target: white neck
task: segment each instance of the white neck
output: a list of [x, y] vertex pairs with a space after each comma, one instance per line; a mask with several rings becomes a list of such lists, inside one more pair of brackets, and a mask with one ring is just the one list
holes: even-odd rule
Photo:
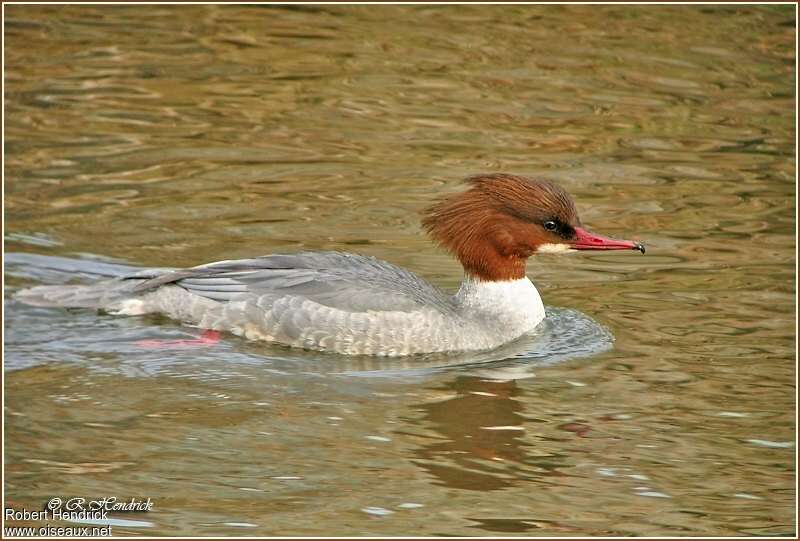
[[512, 333], [521, 334], [533, 329], [545, 316], [544, 306], [540, 296], [533, 283], [526, 277], [520, 279], [504, 281], [484, 281], [466, 274], [460, 288], [455, 297], [456, 303], [466, 311], [479, 313], [488, 318], [497, 319]]

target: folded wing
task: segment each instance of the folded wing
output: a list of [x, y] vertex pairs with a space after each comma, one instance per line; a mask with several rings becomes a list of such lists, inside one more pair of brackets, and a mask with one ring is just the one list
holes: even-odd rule
[[218, 262], [191, 268], [173, 271], [139, 283], [133, 291], [143, 293], [168, 284], [176, 285], [196, 295], [222, 302], [245, 299], [250, 296], [268, 295], [278, 297], [303, 297], [319, 304], [350, 312], [381, 311], [414, 311], [423, 307], [435, 309], [444, 313], [452, 313], [454, 305], [450, 296], [407, 270], [372, 257], [338, 252], [300, 252], [292, 254], [277, 254], [248, 259]]

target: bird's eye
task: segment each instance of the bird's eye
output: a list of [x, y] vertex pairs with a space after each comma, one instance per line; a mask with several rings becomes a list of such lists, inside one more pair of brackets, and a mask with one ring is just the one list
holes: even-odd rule
[[546, 230], [551, 231], [555, 231], [558, 227], [556, 222], [554, 221], [545, 221], [543, 225]]

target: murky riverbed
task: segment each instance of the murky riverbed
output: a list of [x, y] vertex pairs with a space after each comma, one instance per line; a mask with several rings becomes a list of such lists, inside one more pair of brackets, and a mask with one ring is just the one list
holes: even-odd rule
[[[781, 535], [794, 533], [795, 285], [794, 10], [784, 7], [324, 6], [291, 7], [219, 6], [6, 6], [5, 248], [7, 253], [5, 340], [6, 505], [34, 510], [53, 496], [151, 498], [152, 512], [114, 515], [113, 533], [139, 535]], [[107, 261], [150, 266], [182, 266], [297, 249], [337, 249], [373, 255], [411, 269], [445, 288], [457, 287], [460, 267], [422, 236], [417, 213], [435, 196], [457, 189], [460, 178], [483, 171], [502, 171], [553, 178], [574, 194], [585, 224], [608, 235], [646, 240], [649, 254], [541, 255], [528, 268], [552, 315], [540, 334], [493, 355], [392, 361], [313, 354], [223, 336], [219, 343], [155, 349], [146, 341], [198, 337], [201, 331], [157, 318], [133, 318], [23, 306], [10, 298], [21, 286], [75, 279], [55, 257], [74, 259], [79, 281]]]

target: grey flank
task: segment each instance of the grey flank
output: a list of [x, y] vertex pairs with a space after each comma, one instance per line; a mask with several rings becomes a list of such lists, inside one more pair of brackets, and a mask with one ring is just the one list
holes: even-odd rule
[[144, 269], [90, 285], [66, 285], [40, 286], [18, 292], [17, 299], [33, 305], [99, 309], [126, 315], [159, 313], [198, 327], [231, 332], [249, 338], [309, 349], [341, 353], [397, 356], [419, 353], [489, 349], [516, 337], [510, 336], [500, 321], [489, 321], [479, 313], [470, 314], [458, 299], [435, 287], [409, 271], [372, 257], [336, 252], [302, 252], [291, 254], [278, 254], [248, 259], [217, 262], [186, 269]]

